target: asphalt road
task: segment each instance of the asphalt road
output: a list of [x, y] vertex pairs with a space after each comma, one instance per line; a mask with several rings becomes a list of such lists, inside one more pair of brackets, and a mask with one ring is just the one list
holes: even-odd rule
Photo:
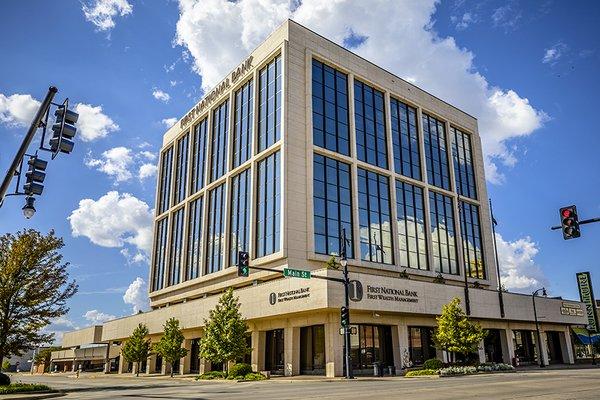
[[92, 374], [84, 374], [79, 378], [64, 374], [52, 375], [31, 375], [21, 374], [13, 377], [13, 381], [44, 383], [56, 389], [64, 390], [68, 394], [61, 399], [243, 399], [277, 400], [292, 399], [378, 399], [443, 400], [487, 399], [568, 400], [573, 399], [600, 400], [600, 369], [587, 369], [541, 370], [513, 373], [444, 378], [403, 378], [399, 377], [379, 379], [360, 378], [349, 382], [341, 380], [277, 378], [260, 382], [198, 382], [190, 379], [157, 377], [121, 377]]

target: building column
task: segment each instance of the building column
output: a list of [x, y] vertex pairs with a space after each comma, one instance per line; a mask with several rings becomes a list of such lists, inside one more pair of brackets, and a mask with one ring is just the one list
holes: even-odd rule
[[199, 375], [201, 375], [205, 373], [210, 371], [210, 362], [206, 360], [201, 358], [199, 362]]
[[171, 371], [172, 366], [163, 358], [162, 363], [161, 370], [161, 374], [164, 375], [169, 375]]
[[396, 367], [397, 374], [399, 374], [401, 370], [409, 367], [410, 363], [410, 356], [408, 336], [408, 328], [405, 324], [400, 324], [396, 326], [397, 329], [392, 329], [392, 339], [395, 343], [394, 348], [394, 363]]
[[137, 374], [138, 368], [142, 367], [140, 366], [142, 365], [138, 365], [138, 362], [133, 362], [132, 365], [132, 374], [135, 375]]
[[104, 363], [104, 367], [103, 372], [106, 374], [110, 373], [110, 350], [112, 343], [110, 340], [107, 345], [105, 354]]
[[511, 365], [515, 356], [514, 350], [513, 333], [511, 329], [504, 329], [500, 331], [501, 346], [502, 348], [503, 362]]
[[484, 363], [486, 362], [485, 347], [484, 340], [481, 340], [479, 345], [478, 350], [479, 361], [480, 363]]
[[289, 327], [284, 328], [284, 375], [288, 376], [299, 375], [300, 357], [300, 328], [288, 326]]
[[119, 358], [118, 374], [122, 374], [126, 372], [127, 367], [128, 363], [126, 362], [124, 357], [122, 353]]
[[539, 343], [538, 348], [539, 354], [541, 355], [543, 362], [544, 365], [549, 365], [548, 351], [547, 338], [546, 332], [540, 329], [541, 343]]
[[258, 372], [264, 370], [265, 360], [265, 354], [264, 350], [266, 337], [266, 332], [256, 330], [251, 332], [252, 338], [252, 342], [251, 363], [253, 371]]
[[325, 340], [326, 348], [325, 352], [326, 372], [326, 377], [343, 376], [344, 372], [343, 366], [344, 352], [344, 336], [339, 334], [339, 322], [330, 322], [325, 325]]
[[147, 374], [151, 374], [155, 372], [156, 362], [156, 356], [154, 353], [147, 358], [146, 369], [145, 373]]
[[184, 339], [183, 346], [187, 351], [187, 355], [184, 357], [180, 359], [180, 366], [179, 371], [180, 375], [188, 374], [190, 373], [191, 361], [191, 348], [192, 340], [190, 339]]
[[567, 326], [564, 331], [559, 333], [559, 337], [563, 361], [566, 364], [574, 364], [575, 362], [571, 337], [570, 332], [570, 328]]

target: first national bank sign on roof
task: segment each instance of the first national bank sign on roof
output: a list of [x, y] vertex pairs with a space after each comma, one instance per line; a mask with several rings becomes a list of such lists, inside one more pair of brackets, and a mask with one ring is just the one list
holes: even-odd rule
[[227, 90], [249, 71], [251, 69], [253, 57], [249, 56], [246, 60], [239, 65], [227, 78], [220, 83], [201, 101], [182, 118], [180, 122], [180, 128], [183, 129], [198, 116], [202, 114], [205, 110], [208, 107]]

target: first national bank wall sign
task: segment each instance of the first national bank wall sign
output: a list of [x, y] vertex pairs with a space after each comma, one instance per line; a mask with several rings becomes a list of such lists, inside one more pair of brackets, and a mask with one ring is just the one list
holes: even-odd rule
[[580, 297], [581, 302], [585, 303], [588, 320], [588, 325], [591, 331], [598, 332], [598, 323], [596, 315], [595, 305], [595, 301], [592, 286], [591, 277], [589, 272], [581, 272], [576, 274], [579, 289]]
[[180, 128], [183, 129], [197, 117], [204, 112], [207, 107], [208, 107], [227, 90], [249, 71], [251, 70], [253, 57], [249, 56], [246, 60], [239, 65], [231, 74], [231, 75], [220, 83], [201, 101], [182, 118], [180, 122]]

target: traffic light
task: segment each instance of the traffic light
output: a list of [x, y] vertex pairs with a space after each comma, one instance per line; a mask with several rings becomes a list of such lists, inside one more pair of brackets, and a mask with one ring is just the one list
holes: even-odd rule
[[572, 204], [572, 206], [563, 207], [560, 210], [561, 225], [564, 239], [567, 240], [574, 238], [577, 238], [581, 236], [578, 218], [576, 206]]
[[249, 253], [244, 251], [239, 251], [238, 254], [238, 276], [241, 277], [248, 277], [249, 275]]
[[47, 162], [41, 159], [36, 156], [32, 156], [28, 161], [28, 170], [25, 175], [26, 181], [23, 187], [25, 194], [29, 196], [36, 195], [41, 195], [43, 191], [44, 186], [41, 184], [44, 180], [46, 175], [43, 171], [45, 171], [47, 166]]
[[346, 327], [349, 326], [350, 322], [350, 315], [348, 307], [342, 306], [340, 310], [341, 324], [342, 327]]
[[69, 110], [63, 105], [58, 108], [55, 112], [56, 120], [52, 128], [53, 132], [53, 136], [50, 140], [50, 147], [55, 156], [58, 152], [69, 153], [73, 150], [74, 144], [72, 140], [76, 133], [76, 129], [75, 124], [78, 120], [78, 114], [71, 110]]

